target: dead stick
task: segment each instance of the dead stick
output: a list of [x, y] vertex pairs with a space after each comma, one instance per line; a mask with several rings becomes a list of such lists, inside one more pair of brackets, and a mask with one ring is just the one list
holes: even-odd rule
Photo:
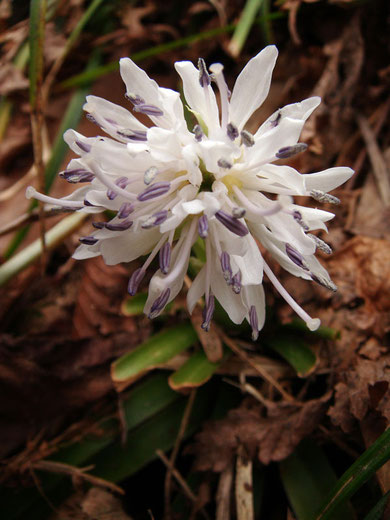
[[166, 520], [171, 520], [171, 505], [170, 507], [171, 491], [172, 469], [174, 467], [177, 455], [179, 451], [181, 442], [184, 436], [188, 423], [194, 402], [196, 394], [196, 389], [192, 389], [187, 402], [181, 422], [178, 434], [176, 438], [175, 444], [170, 458], [170, 466], [168, 467], [165, 479], [164, 491], [165, 493], [165, 509], [164, 516]]

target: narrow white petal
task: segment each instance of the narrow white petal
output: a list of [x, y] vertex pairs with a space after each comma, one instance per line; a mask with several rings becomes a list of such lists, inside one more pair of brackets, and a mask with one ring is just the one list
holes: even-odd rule
[[333, 167], [316, 173], [306, 174], [303, 175], [305, 182], [307, 190], [310, 191], [314, 189], [318, 189], [325, 192], [331, 191], [345, 182], [354, 174], [354, 170], [348, 167]]
[[204, 265], [193, 281], [189, 290], [187, 294], [187, 306], [190, 314], [192, 314], [194, 308], [200, 298], [204, 295], [205, 291], [206, 268]]
[[272, 74], [277, 58], [278, 52], [275, 46], [269, 46], [264, 49], [256, 56], [249, 61], [240, 74], [237, 79], [233, 90], [230, 102], [230, 120], [241, 130], [251, 115], [263, 102], [267, 96], [269, 91]]

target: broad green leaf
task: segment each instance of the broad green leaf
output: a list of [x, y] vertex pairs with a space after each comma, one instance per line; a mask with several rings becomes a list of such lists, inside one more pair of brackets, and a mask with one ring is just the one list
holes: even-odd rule
[[147, 293], [139, 293], [130, 297], [126, 297], [121, 306], [121, 312], [126, 316], [133, 316], [142, 315], [143, 311], [147, 298]]
[[385, 494], [371, 510], [365, 517], [364, 520], [381, 520], [385, 517], [383, 516], [387, 503], [388, 503], [390, 491]]
[[190, 347], [197, 339], [196, 333], [190, 324], [182, 324], [167, 330], [165, 330], [153, 336], [132, 351], [122, 356], [111, 365], [111, 373], [114, 383], [121, 386], [127, 386], [142, 376], [147, 372], [165, 363], [184, 350]]
[[296, 371], [298, 376], [303, 377], [307, 376], [315, 367], [316, 363], [316, 357], [312, 350], [299, 339], [293, 335], [289, 337], [285, 335], [278, 335], [267, 344], [287, 361]]
[[[337, 478], [322, 450], [313, 443], [308, 441], [303, 441], [289, 457], [280, 463], [280, 471], [282, 482], [288, 498], [298, 520], [313, 520], [323, 501], [323, 497], [327, 494], [337, 480]], [[342, 504], [338, 509], [333, 512], [332, 520], [353, 520], [353, 515], [348, 505]]]
[[330, 492], [326, 500], [324, 500], [320, 513], [316, 516], [316, 520], [333, 520], [333, 514], [338, 505], [347, 500], [366, 482], [367, 482], [382, 465], [390, 459], [390, 427], [358, 458], [342, 476]]
[[214, 363], [210, 362], [205, 354], [203, 350], [195, 353], [175, 372], [169, 377], [168, 382], [171, 388], [178, 391], [182, 391], [201, 386], [207, 382], [218, 368], [222, 362]]

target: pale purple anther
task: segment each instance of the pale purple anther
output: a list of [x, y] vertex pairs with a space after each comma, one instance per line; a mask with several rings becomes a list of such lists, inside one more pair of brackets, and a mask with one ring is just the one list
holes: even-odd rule
[[143, 142], [147, 141], [147, 132], [145, 131], [131, 130], [123, 130], [119, 131], [119, 129], [116, 133], [120, 136], [137, 142]]
[[309, 270], [309, 269], [305, 260], [301, 253], [291, 246], [290, 244], [286, 243], [285, 247], [286, 253], [290, 260], [296, 264], [299, 267], [307, 271]]
[[87, 119], [93, 123], [98, 125], [98, 123], [94, 116], [92, 114], [88, 113], [87, 112], [86, 117]]
[[85, 206], [92, 207], [97, 207], [96, 205], [90, 202], [86, 199], [84, 199], [83, 203]]
[[66, 180], [70, 183], [78, 183], [91, 182], [95, 177], [93, 173], [84, 169], [80, 168], [76, 169], [66, 170], [59, 173], [60, 177]]
[[203, 139], [204, 135], [203, 131], [200, 125], [198, 124], [194, 126], [193, 131], [193, 132], [195, 136], [195, 140], [198, 142], [199, 142]]
[[136, 104], [138, 105], [134, 105], [133, 111], [141, 113], [146, 115], [155, 116], [163, 116], [164, 112], [158, 107], [154, 105], [144, 104]]
[[290, 146], [283, 147], [279, 149], [275, 156], [280, 159], [285, 159], [289, 158], [306, 150], [308, 146], [306, 143], [297, 143], [297, 144]]
[[292, 214], [294, 219], [304, 230], [304, 231], [308, 231], [309, 230], [309, 226], [304, 222], [301, 212], [297, 210], [294, 210]]
[[230, 122], [227, 126], [227, 134], [230, 140], [234, 141], [239, 135], [239, 133], [238, 128], [234, 124]]
[[205, 331], [209, 330], [215, 307], [215, 300], [214, 295], [210, 293], [206, 303], [203, 309], [202, 314], [203, 322], [201, 326]]
[[148, 201], [155, 198], [159, 197], [165, 194], [169, 191], [170, 187], [170, 182], [157, 182], [152, 184], [146, 189], [138, 195], [137, 199], [141, 202]]
[[163, 223], [167, 219], [168, 215], [168, 210], [162, 210], [158, 212], [157, 212], [149, 217], [142, 225], [141, 227], [144, 229], [149, 229], [153, 227], [157, 226]]
[[151, 319], [155, 318], [164, 308], [167, 303], [168, 300], [170, 295], [170, 289], [168, 288], [167, 287], [153, 303], [150, 310], [148, 317]]
[[250, 308], [249, 315], [249, 319], [250, 325], [252, 329], [252, 340], [255, 341], [257, 340], [259, 334], [258, 319], [256, 309], [254, 305], [253, 304]]
[[86, 236], [84, 237], [80, 237], [79, 240], [82, 244], [89, 245], [93, 245], [97, 243], [98, 241], [98, 239], [93, 236]]
[[314, 190], [310, 191], [310, 196], [315, 200], [322, 203], [329, 203], [337, 205], [340, 204], [340, 199], [334, 196], [322, 191], [318, 190]]
[[153, 166], [151, 166], [145, 171], [144, 176], [144, 184], [147, 185], [148, 185], [154, 180], [158, 173], [158, 171], [157, 167]]
[[82, 142], [78, 140], [77, 139], [76, 143], [79, 148], [83, 151], [89, 153], [91, 149], [91, 145]]
[[198, 233], [201, 238], [205, 239], [208, 235], [208, 219], [206, 215], [202, 215], [198, 220]]
[[105, 228], [111, 231], [124, 231], [128, 229], [133, 225], [133, 221], [126, 219], [120, 222], [109, 222], [105, 224]]
[[215, 217], [228, 229], [235, 234], [242, 237], [248, 234], [248, 228], [237, 219], [225, 212], [220, 210], [215, 213]]
[[220, 158], [217, 162], [217, 163], [220, 168], [227, 169], [231, 169], [232, 167], [232, 163], [227, 160], [223, 158]]
[[273, 128], [279, 125], [282, 115], [280, 110], [279, 110], [276, 115], [275, 119], [271, 120], [270, 122], [271, 128]]
[[310, 233], [308, 233], [307, 236], [311, 238], [315, 243], [318, 249], [320, 250], [326, 254], [332, 254], [332, 248], [324, 241], [315, 235]]
[[232, 210], [232, 215], [235, 219], [244, 217], [246, 213], [246, 209], [242, 207], [234, 207]]
[[128, 291], [131, 296], [135, 295], [138, 289], [139, 285], [144, 277], [146, 271], [142, 268], [137, 268], [132, 274], [129, 280], [128, 287]]
[[224, 251], [224, 252], [221, 253], [220, 258], [221, 266], [224, 278], [228, 285], [231, 285], [232, 281], [232, 272], [230, 260], [230, 257], [228, 253]]
[[246, 130], [242, 130], [240, 134], [242, 143], [246, 146], [249, 147], [253, 146], [256, 143], [252, 134]]
[[310, 273], [310, 275], [313, 281], [326, 288], [335, 292], [337, 291], [337, 287], [331, 280], [324, 277], [318, 274]]
[[[123, 176], [116, 180], [115, 183], [119, 188], [124, 189], [125, 189], [129, 182], [129, 180], [127, 177]], [[107, 191], [107, 196], [109, 200], [113, 200], [117, 197], [117, 193], [113, 190], [109, 189]]]
[[128, 202], [124, 202], [121, 206], [117, 214], [117, 217], [120, 219], [127, 218], [134, 210], [134, 206], [132, 203]]
[[92, 226], [97, 229], [103, 229], [105, 227], [106, 223], [104, 222], [92, 222]]
[[241, 291], [242, 286], [241, 281], [242, 277], [241, 272], [239, 269], [236, 274], [233, 276], [231, 284], [232, 285], [232, 289], [234, 293], [239, 294]]
[[126, 93], [125, 96], [125, 98], [129, 100], [133, 105], [136, 105], [145, 104], [145, 100], [138, 95], [136, 94], [132, 94]]
[[160, 249], [159, 254], [159, 263], [160, 269], [163, 274], [167, 274], [169, 271], [170, 264], [171, 258], [171, 254], [172, 248], [170, 243], [166, 242]]
[[206, 64], [203, 58], [199, 58], [198, 60], [199, 80], [200, 85], [204, 88], [208, 87], [211, 83], [211, 80], [210, 75], [207, 70]]

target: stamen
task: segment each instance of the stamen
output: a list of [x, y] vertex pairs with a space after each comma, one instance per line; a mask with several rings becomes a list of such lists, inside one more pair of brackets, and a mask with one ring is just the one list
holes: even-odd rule
[[130, 94], [126, 92], [125, 97], [127, 99], [134, 105], [143, 105], [145, 104], [145, 100], [140, 96], [137, 94]]
[[133, 111], [152, 116], [163, 116], [164, 112], [158, 107], [154, 105], [142, 104], [138, 104], [133, 106]]
[[211, 83], [211, 79], [206, 66], [205, 62], [203, 58], [199, 58], [198, 61], [199, 77], [199, 81], [200, 85], [204, 88], [208, 87]]
[[223, 251], [220, 257], [221, 266], [224, 278], [228, 285], [232, 285], [232, 271], [230, 261], [230, 257], [228, 253]]
[[204, 239], [207, 237], [208, 233], [208, 219], [206, 215], [202, 215], [198, 220], [198, 233], [200, 237]]
[[285, 243], [285, 248], [287, 255], [291, 261], [299, 267], [307, 271], [309, 271], [308, 265], [307, 264], [304, 258], [299, 251], [298, 251], [290, 245], [291, 244]]
[[237, 219], [228, 214], [221, 210], [220, 210], [215, 213], [215, 217], [232, 232], [242, 237], [248, 234], [249, 232], [248, 228]]
[[65, 180], [70, 183], [78, 183], [91, 182], [95, 177], [93, 173], [81, 168], [77, 169], [61, 171], [58, 175]]
[[37, 192], [35, 188], [29, 185], [26, 190], [25, 195], [27, 199], [33, 198], [40, 201], [50, 204], [70, 209], [75, 210], [83, 208], [84, 204], [79, 201], [75, 201], [59, 199], [46, 195]]
[[249, 147], [251, 147], [255, 144], [255, 140], [253, 135], [249, 132], [247, 130], [243, 130], [240, 134], [242, 143], [246, 146]]
[[231, 169], [233, 165], [227, 160], [222, 158], [217, 161], [218, 166], [224, 169]]
[[255, 341], [258, 339], [259, 332], [258, 323], [258, 318], [255, 306], [253, 304], [250, 308], [249, 315], [249, 319], [250, 325], [252, 328], [252, 340]]
[[233, 276], [232, 281], [232, 289], [234, 293], [239, 294], [241, 291], [242, 286], [241, 281], [242, 277], [241, 272], [239, 269], [236, 274]]
[[116, 223], [109, 222], [105, 224], [105, 228], [111, 231], [124, 231], [128, 229], [133, 225], [133, 221], [127, 219], [120, 222], [114, 222]]
[[275, 156], [280, 159], [284, 159], [289, 158], [304, 151], [309, 147], [306, 143], [298, 143], [296, 144], [291, 146], [283, 147], [279, 149]]
[[[130, 193], [126, 190], [121, 188], [116, 182], [125, 182], [126, 179], [128, 185], [130, 182], [126, 177], [122, 177], [115, 182], [115, 183], [102, 172], [96, 164], [95, 171], [95, 175], [108, 189], [107, 196], [115, 194], [114, 199], [118, 195], [123, 197], [133, 202], [136, 197], [134, 194]], [[112, 191], [112, 193], [108, 192]]]
[[292, 215], [294, 219], [304, 230], [304, 231], [308, 231], [309, 229], [309, 227], [303, 220], [302, 214], [297, 210], [292, 211]]
[[89, 245], [93, 245], [97, 243], [98, 241], [98, 239], [93, 236], [86, 236], [84, 237], [80, 237], [79, 240], [82, 244]]
[[82, 142], [78, 140], [75, 142], [79, 148], [83, 151], [89, 153], [91, 149], [91, 145]]
[[123, 131], [119, 131], [119, 129], [116, 133], [120, 136], [131, 140], [139, 142], [143, 142], [147, 141], [147, 132], [145, 131], [131, 130]]
[[137, 199], [142, 202], [150, 200], [161, 196], [166, 194], [169, 190], [171, 186], [170, 182], [158, 182], [151, 185], [137, 196]]
[[215, 308], [215, 300], [214, 295], [210, 293], [208, 297], [205, 305], [202, 312], [203, 322], [201, 326], [205, 331], [209, 331], [210, 325]]
[[83, 204], [84, 206], [91, 207], [98, 207], [94, 204], [93, 204], [86, 199], [84, 199]]
[[128, 287], [128, 291], [131, 296], [135, 295], [138, 289], [139, 285], [144, 277], [146, 271], [142, 268], [137, 268], [132, 274], [129, 280]]
[[151, 166], [145, 171], [144, 176], [144, 184], [147, 185], [148, 185], [154, 180], [158, 173], [158, 171], [157, 167], [153, 166]]
[[167, 303], [168, 300], [170, 295], [170, 289], [166, 288], [154, 302], [151, 307], [148, 317], [150, 319], [152, 319], [159, 315], [159, 314], [164, 308]]
[[94, 116], [92, 114], [88, 113], [87, 112], [86, 117], [87, 119], [93, 123], [98, 125], [98, 123]]
[[92, 226], [97, 229], [101, 229], [105, 228], [106, 222], [92, 222]]
[[134, 210], [134, 206], [133, 204], [128, 202], [124, 202], [121, 206], [117, 214], [117, 217], [120, 219], [127, 218]]
[[264, 260], [263, 265], [264, 271], [271, 282], [279, 293], [296, 313], [297, 313], [299, 317], [305, 321], [308, 328], [312, 331], [316, 330], [320, 325], [321, 321], [317, 318], [313, 319], [303, 310], [291, 296], [282, 285], [272, 271], [266, 262]]
[[210, 66], [210, 70], [213, 74], [212, 73], [212, 78], [216, 83], [220, 93], [221, 111], [221, 128], [224, 129], [226, 128], [229, 136], [229, 128], [228, 130], [227, 125], [229, 118], [229, 103], [230, 93], [223, 74], [223, 65], [219, 63], [215, 63]]
[[233, 189], [237, 197], [240, 201], [242, 203], [246, 206], [246, 210], [258, 216], [264, 217], [265, 216], [269, 216], [279, 212], [283, 209], [279, 201], [269, 201], [270, 205], [270, 209], [263, 210], [261, 209], [249, 200], [237, 186], [233, 186]]
[[307, 236], [311, 238], [315, 243], [318, 249], [327, 254], [332, 254], [332, 248], [324, 241], [315, 235], [310, 233], [308, 233]]
[[166, 242], [162, 247], [159, 252], [159, 263], [160, 269], [163, 274], [167, 274], [169, 271], [170, 264], [171, 258], [171, 254], [172, 248], [170, 243]]
[[241, 218], [245, 216], [246, 212], [245, 208], [241, 207], [233, 207], [232, 212], [233, 218]]
[[203, 139], [204, 135], [203, 131], [200, 125], [198, 124], [194, 126], [193, 131], [193, 132], [195, 136], [195, 140], [198, 142], [199, 142]]
[[336, 204], [336, 205], [340, 204], [340, 199], [334, 196], [319, 190], [311, 190], [309, 194], [315, 200], [322, 203], [327, 203]]
[[[115, 185], [122, 189], [126, 188], [130, 181], [127, 177], [121, 177], [115, 181]], [[109, 200], [113, 200], [117, 197], [118, 193], [114, 190], [113, 189], [109, 189], [108, 191], [107, 189], [107, 196]]]
[[230, 140], [234, 141], [239, 135], [239, 133], [238, 128], [234, 124], [230, 122], [227, 126], [227, 134]]
[[313, 281], [314, 281], [320, 285], [332, 291], [336, 292], [337, 290], [337, 286], [329, 279], [319, 274], [310, 273], [310, 275]]
[[166, 210], [162, 210], [158, 212], [157, 212], [151, 216], [143, 223], [141, 227], [144, 229], [149, 229], [155, 226], [157, 226], [161, 224], [167, 219], [168, 215], [168, 211]]
[[278, 110], [277, 114], [274, 120], [269, 121], [271, 128], [273, 128], [279, 125], [282, 115], [280, 110]]

